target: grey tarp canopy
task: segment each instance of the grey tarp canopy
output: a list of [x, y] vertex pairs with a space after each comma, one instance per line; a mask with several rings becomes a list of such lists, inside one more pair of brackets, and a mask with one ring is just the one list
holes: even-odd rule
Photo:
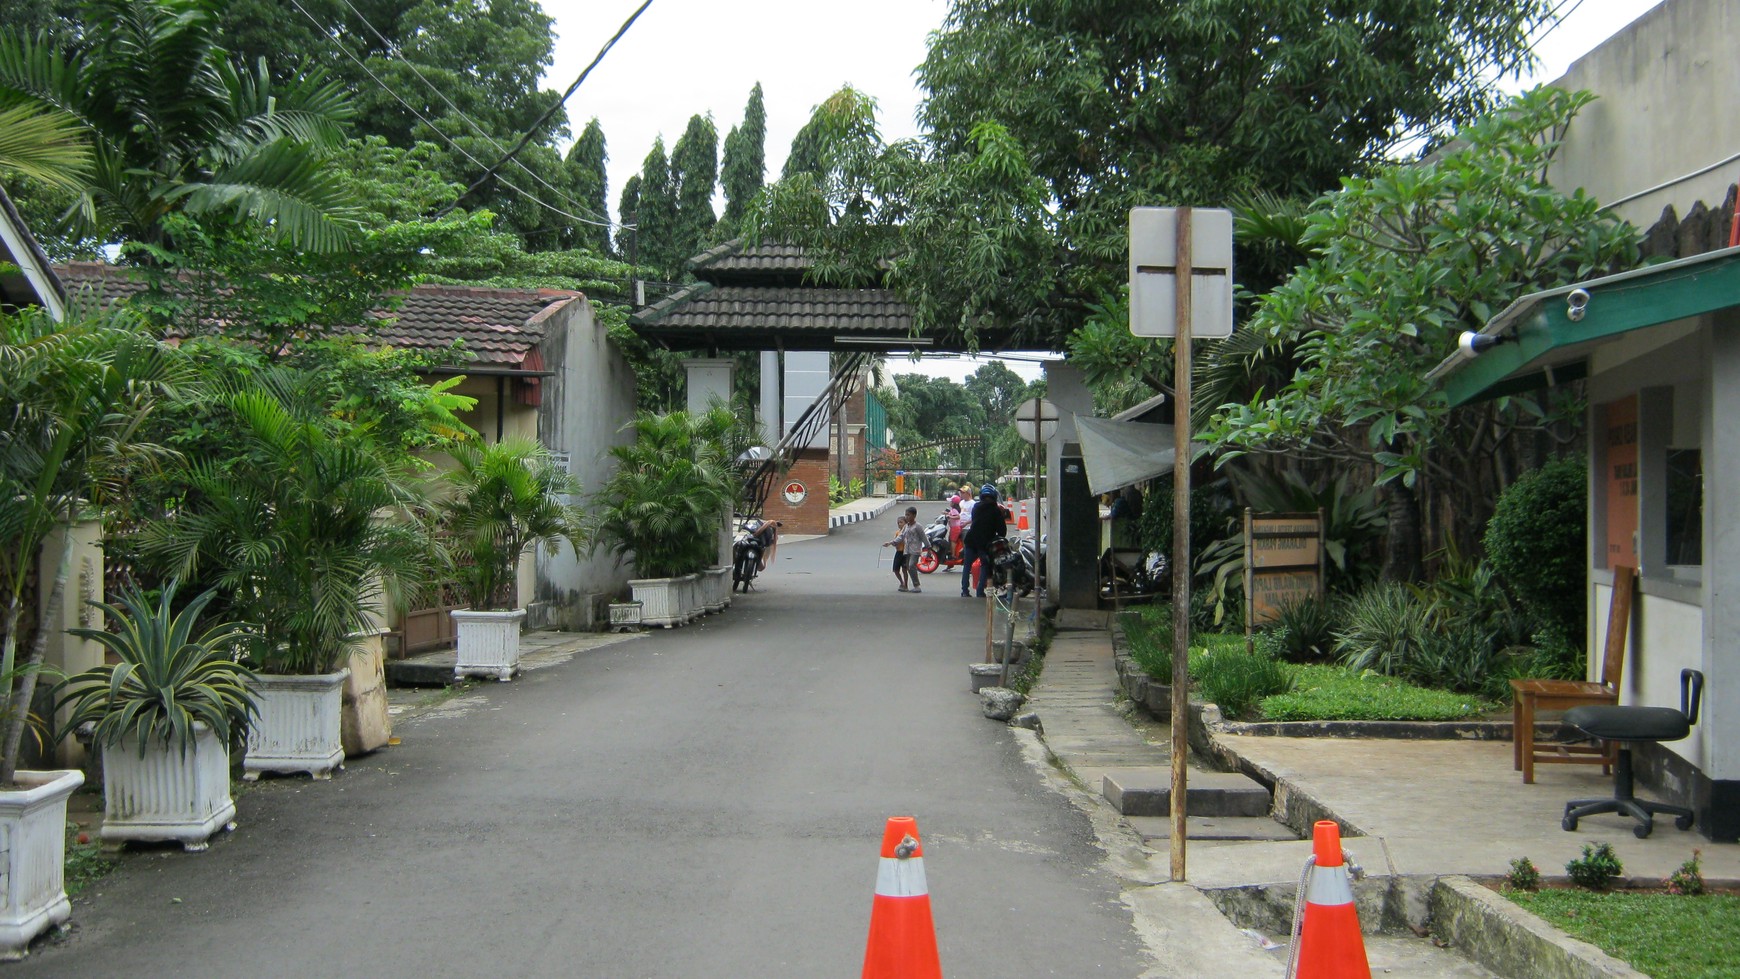
[[1094, 494], [1110, 492], [1172, 471], [1175, 457], [1174, 426], [1077, 416], [1075, 420], [1090, 490]]

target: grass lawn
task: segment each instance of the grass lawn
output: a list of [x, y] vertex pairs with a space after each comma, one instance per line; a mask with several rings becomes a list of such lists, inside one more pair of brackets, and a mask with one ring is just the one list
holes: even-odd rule
[[1441, 721], [1475, 719], [1494, 709], [1492, 704], [1472, 695], [1419, 687], [1394, 678], [1373, 674], [1360, 674], [1333, 664], [1295, 666], [1293, 690], [1261, 699], [1258, 710], [1263, 719], [1277, 721], [1308, 720], [1396, 720]]
[[1600, 894], [1586, 891], [1549, 890], [1536, 893], [1504, 892], [1511, 900], [1575, 937], [1591, 943], [1657, 979], [1713, 979], [1736, 976], [1740, 960], [1740, 895], [1680, 896], [1657, 892]]

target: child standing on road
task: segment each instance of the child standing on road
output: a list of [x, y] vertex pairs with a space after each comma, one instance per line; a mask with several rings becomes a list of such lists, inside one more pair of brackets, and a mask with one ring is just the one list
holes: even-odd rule
[[905, 536], [907, 521], [905, 516], [900, 516], [897, 520], [895, 537], [881, 545], [885, 547], [892, 546], [896, 548], [892, 569], [898, 584], [898, 591], [903, 592], [909, 591], [907, 583], [907, 556], [905, 552]]
[[925, 545], [924, 533], [919, 524], [916, 507], [908, 507], [904, 516], [903, 547], [907, 575], [910, 585], [910, 591], [916, 593], [921, 592], [918, 563]]

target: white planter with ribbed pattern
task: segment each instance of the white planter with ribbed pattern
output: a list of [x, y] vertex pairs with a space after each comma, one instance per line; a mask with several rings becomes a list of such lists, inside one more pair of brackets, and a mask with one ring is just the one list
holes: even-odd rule
[[0, 862], [0, 958], [15, 959], [26, 954], [31, 939], [70, 918], [71, 906], [64, 889], [67, 799], [85, 781], [82, 771], [17, 771], [18, 790], [0, 791], [0, 839], [4, 844]]
[[521, 625], [527, 614], [525, 609], [490, 611], [455, 610], [450, 613], [455, 625], [457, 656], [454, 677], [485, 676], [507, 681], [518, 671], [521, 652]]
[[260, 714], [249, 734], [247, 755], [244, 761], [244, 779], [257, 780], [262, 772], [292, 773], [305, 771], [317, 779], [329, 779], [334, 770], [342, 767], [344, 756], [341, 735], [342, 689], [348, 668], [324, 675], [259, 675], [253, 687]]
[[228, 748], [207, 725], [200, 723], [185, 753], [177, 743], [149, 742], [142, 755], [135, 735], [102, 748], [105, 814], [100, 836], [104, 841], [180, 842], [188, 852], [205, 850], [213, 833], [230, 827], [237, 811], [230, 794]]

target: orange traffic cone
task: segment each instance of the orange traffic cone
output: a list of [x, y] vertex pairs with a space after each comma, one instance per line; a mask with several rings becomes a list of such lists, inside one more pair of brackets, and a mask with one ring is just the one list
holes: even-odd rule
[[1023, 501], [1020, 509], [1017, 529], [1024, 531], [1029, 529], [1028, 507], [1027, 503]]
[[912, 817], [889, 817], [882, 845], [866, 953], [862, 974], [863, 979], [942, 979], [916, 820]]
[[1303, 921], [1297, 925], [1292, 955], [1298, 969], [1288, 972], [1299, 979], [1370, 979], [1371, 974], [1364, 947], [1348, 871], [1344, 861], [1338, 824], [1324, 819], [1314, 824], [1314, 856], [1306, 869], [1307, 882], [1303, 902]]

